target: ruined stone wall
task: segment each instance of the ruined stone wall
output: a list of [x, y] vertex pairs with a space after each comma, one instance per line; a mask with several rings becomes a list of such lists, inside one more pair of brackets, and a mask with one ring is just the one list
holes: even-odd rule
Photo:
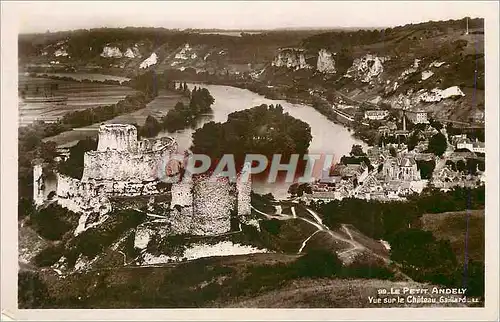
[[158, 181], [142, 182], [112, 181], [97, 181], [95, 180], [83, 181], [60, 174], [56, 174], [57, 178], [57, 186], [56, 193], [59, 203], [65, 207], [75, 212], [92, 211], [99, 211], [98, 199], [102, 197], [125, 196], [131, 197], [152, 195], [160, 193], [157, 187]]
[[94, 180], [86, 181], [91, 183], [98, 189], [104, 193], [109, 196], [143, 196], [152, 195], [160, 193], [160, 191], [157, 186], [158, 181], [147, 181], [139, 182], [119, 181]]
[[103, 195], [101, 190], [99, 188], [95, 187], [93, 183], [85, 182], [81, 182], [80, 180], [64, 175], [58, 173], [56, 174], [57, 184], [56, 194], [58, 203], [62, 206], [74, 212], [80, 213], [83, 212], [91, 211], [99, 212], [100, 204], [99, 197]]
[[137, 129], [134, 125], [120, 124], [106, 124], [100, 126], [98, 136], [98, 146], [97, 151], [115, 150], [118, 151], [137, 151]]
[[100, 180], [129, 181], [133, 182], [152, 181], [158, 179], [161, 166], [165, 159], [170, 156], [172, 151], [167, 147], [162, 150], [139, 153], [131, 153], [111, 150], [103, 152], [99, 152], [93, 151], [85, 153], [84, 160], [84, 169], [82, 181], [87, 181], [91, 179]]
[[176, 183], [172, 184], [171, 193], [171, 208], [176, 207], [174, 206], [179, 206], [183, 207], [192, 206], [193, 202], [193, 192], [192, 194], [193, 185], [190, 181], [185, 183], [181, 182], [182, 183]]
[[33, 168], [33, 200], [35, 205], [38, 206], [42, 205], [45, 200], [44, 196], [43, 179], [43, 168], [42, 164], [35, 164]]
[[251, 211], [251, 178], [250, 167], [252, 166], [248, 163], [246, 163], [243, 168], [241, 172], [237, 176], [236, 190], [237, 196], [237, 210], [238, 216], [243, 217], [250, 215]]

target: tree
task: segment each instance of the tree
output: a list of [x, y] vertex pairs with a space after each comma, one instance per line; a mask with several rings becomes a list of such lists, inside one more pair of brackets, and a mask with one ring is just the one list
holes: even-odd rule
[[300, 183], [302, 184], [297, 183], [293, 183], [289, 188], [288, 193], [290, 193], [292, 197], [298, 196], [299, 197], [303, 196], [304, 193], [312, 194], [312, 189], [309, 183]]
[[421, 178], [424, 179], [430, 179], [432, 176], [435, 166], [436, 165], [434, 160], [429, 160], [431, 161], [417, 161], [417, 165], [419, 170], [420, 170]]
[[390, 155], [393, 157], [396, 157], [397, 156], [397, 152], [395, 148], [392, 146], [389, 148]]
[[449, 241], [440, 240], [436, 240], [431, 232], [417, 229], [406, 229], [395, 234], [388, 240], [391, 246], [391, 259], [401, 264], [405, 272], [415, 279], [421, 281], [425, 280], [446, 285], [454, 284], [454, 272], [457, 261], [455, 254], [454, 254]]
[[145, 125], [140, 128], [140, 135], [146, 137], [153, 137], [157, 135], [161, 130], [161, 125], [158, 121], [157, 119], [150, 115], [148, 115], [145, 121]]
[[307, 253], [298, 259], [294, 264], [296, 268], [298, 275], [304, 277], [328, 277], [336, 275], [341, 271], [342, 267], [342, 263], [335, 253], [327, 250], [312, 250]]
[[469, 174], [474, 175], [477, 173], [478, 168], [478, 164], [479, 164], [478, 160], [470, 158], [467, 158], [466, 163], [466, 167]]
[[366, 156], [366, 154], [363, 150], [361, 145], [355, 145], [357, 144], [353, 145], [352, 146], [350, 153], [351, 156]]
[[447, 141], [445, 136], [441, 133], [437, 133], [430, 138], [428, 148], [429, 152], [433, 153], [437, 156], [441, 157], [443, 155], [447, 148]]
[[457, 171], [461, 172], [465, 172], [467, 171], [467, 167], [465, 162], [462, 160], [458, 160], [456, 163], [456, 167]]
[[409, 151], [411, 151], [418, 145], [419, 139], [418, 131], [415, 131], [414, 133], [410, 135], [407, 142], [408, 150]]
[[435, 120], [431, 118], [429, 121], [430, 125], [438, 131], [441, 131], [442, 127], [443, 129], [443, 124], [438, 121]]

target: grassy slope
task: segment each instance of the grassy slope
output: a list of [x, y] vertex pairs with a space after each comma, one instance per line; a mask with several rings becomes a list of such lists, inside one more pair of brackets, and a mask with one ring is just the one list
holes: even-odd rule
[[356, 279], [298, 279], [283, 281], [280, 275], [273, 275], [273, 269], [266, 268], [256, 271], [259, 266], [280, 263], [289, 263], [298, 257], [294, 255], [273, 254], [255, 254], [239, 256], [201, 259], [178, 265], [167, 265], [160, 267], [120, 268], [96, 271], [70, 276], [60, 280], [49, 275], [44, 276], [49, 285], [52, 298], [46, 304], [51, 308], [136, 308], [203, 307], [369, 307], [368, 296], [376, 296], [377, 289], [390, 287], [401, 288], [406, 286], [427, 288], [431, 286], [422, 283]]
[[[462, 211], [460, 212], [450, 212], [438, 214], [424, 214], [421, 219], [424, 230], [432, 231], [436, 238], [449, 240], [453, 249], [456, 254], [459, 261], [464, 261], [467, 216], [467, 212]], [[484, 214], [484, 210], [470, 210], [469, 215], [468, 256], [471, 259], [484, 261], [485, 243], [485, 237], [484, 233], [485, 229]]]
[[[412, 307], [429, 307], [432, 305], [426, 304], [380, 304], [370, 303], [368, 299], [369, 296], [377, 297], [377, 290], [394, 288], [399, 289], [406, 287], [417, 289], [432, 288], [432, 285], [413, 282], [400, 282], [372, 279], [368, 280], [364, 279], [299, 279], [287, 283], [279, 289], [273, 290], [256, 296], [224, 303], [220, 303], [220, 307], [259, 308], [338, 308]], [[455, 303], [448, 306], [460, 306]], [[445, 306], [435, 304], [432, 306]]]

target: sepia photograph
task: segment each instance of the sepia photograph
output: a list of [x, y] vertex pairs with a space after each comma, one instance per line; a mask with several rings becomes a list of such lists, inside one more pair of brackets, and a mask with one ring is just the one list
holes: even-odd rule
[[[332, 320], [357, 312], [370, 319], [441, 319], [435, 312], [446, 312], [448, 318], [498, 320], [498, 106], [498, 2], [384, 1], [355, 2], [329, 1], [101, 1], [2, 2], [2, 298], [8, 291], [9, 303], [2, 301], [2, 315], [13, 320], [47, 317], [69, 320], [68, 310], [82, 310], [101, 320], [113, 312], [126, 319], [149, 309], [194, 309], [182, 319], [220, 319], [232, 309], [246, 309], [224, 319], [276, 318]], [[258, 309], [277, 309], [275, 316]]]

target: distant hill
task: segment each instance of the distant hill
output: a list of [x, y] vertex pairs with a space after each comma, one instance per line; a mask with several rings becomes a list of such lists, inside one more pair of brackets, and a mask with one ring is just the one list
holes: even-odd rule
[[[76, 71], [93, 72], [131, 77], [152, 69], [159, 73], [166, 73], [177, 79], [203, 81], [265, 88], [270, 84], [277, 97], [307, 96], [313, 90], [317, 97], [335, 104], [343, 97], [359, 102], [367, 102], [400, 108], [405, 104], [403, 98], [408, 98], [412, 108], [426, 110], [436, 119], [466, 122], [482, 122], [484, 109], [484, 18], [464, 18], [459, 20], [433, 21], [381, 29], [340, 30], [306, 29], [283, 29], [225, 34], [219, 30], [178, 30], [159, 28], [105, 28], [19, 36], [19, 68], [24, 71]], [[451, 92], [441, 92], [451, 88]]]

